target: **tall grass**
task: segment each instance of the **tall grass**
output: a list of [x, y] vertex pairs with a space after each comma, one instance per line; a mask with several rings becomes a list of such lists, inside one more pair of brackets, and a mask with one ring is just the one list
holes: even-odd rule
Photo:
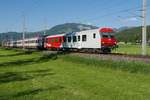
[[139, 73], [146, 74], [150, 74], [150, 64], [148, 64], [140, 62], [134, 62], [124, 61], [120, 61], [104, 60], [98, 60], [94, 58], [88, 58], [76, 56], [65, 55], [67, 56], [63, 56], [63, 58], [66, 62], [67, 61], [75, 63], [84, 64], [88, 66], [102, 67], [106, 68], [110, 68], [116, 70], [129, 71], [127, 72], [134, 73]]
[[[150, 96], [149, 93], [150, 87], [149, 82], [150, 84], [150, 75], [146, 75], [150, 73], [148, 64], [144, 64], [133, 62], [118, 62], [102, 60], [73, 56], [67, 54], [61, 55], [63, 54], [43, 54], [40, 52], [34, 52], [30, 54], [21, 54], [19, 50], [16, 52], [12, 50], [0, 50], [1, 54], [0, 59], [0, 100], [149, 100]], [[135, 74], [137, 73], [145, 73], [143, 74]], [[123, 70], [121, 71], [115, 71], [117, 70]]]

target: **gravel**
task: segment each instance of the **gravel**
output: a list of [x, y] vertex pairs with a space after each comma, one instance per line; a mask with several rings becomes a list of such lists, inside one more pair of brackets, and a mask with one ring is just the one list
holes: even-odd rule
[[79, 53], [72, 53], [69, 55], [75, 55], [88, 58], [94, 58], [102, 60], [106, 60], [121, 61], [130, 61], [139, 62], [150, 63], [150, 57], [146, 56], [139, 56], [125, 55], [119, 55], [115, 54], [117, 55], [113, 54], [93, 54]]

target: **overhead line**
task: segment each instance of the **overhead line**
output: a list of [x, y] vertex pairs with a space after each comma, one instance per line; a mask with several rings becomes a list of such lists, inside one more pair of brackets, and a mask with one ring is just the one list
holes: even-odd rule
[[[99, 16], [95, 18], [87, 19], [83, 21], [96, 20], [101, 17], [101, 19], [104, 18], [109, 17], [117, 13], [117, 14], [120, 13], [125, 13], [133, 10], [138, 11], [142, 10], [142, 8], [138, 6], [139, 7], [130, 8], [118, 11], [109, 13]], [[150, 7], [150, 5], [147, 6]]]

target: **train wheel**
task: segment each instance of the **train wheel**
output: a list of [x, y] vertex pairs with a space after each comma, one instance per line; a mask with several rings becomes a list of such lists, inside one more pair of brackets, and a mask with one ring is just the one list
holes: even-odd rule
[[106, 48], [108, 49], [104, 49], [101, 51], [105, 54], [107, 54], [111, 53], [111, 49], [110, 49]]

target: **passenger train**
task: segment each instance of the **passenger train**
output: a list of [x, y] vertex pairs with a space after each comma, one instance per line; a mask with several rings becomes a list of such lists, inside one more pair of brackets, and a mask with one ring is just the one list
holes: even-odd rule
[[23, 46], [26, 48], [35, 49], [39, 49], [56, 50], [68, 50], [73, 51], [71, 50], [84, 51], [99, 52], [110, 53], [112, 49], [117, 47], [117, 41], [114, 36], [115, 31], [111, 28], [102, 28], [98, 29], [95, 29], [83, 31], [77, 32], [72, 32], [64, 34], [55, 35], [45, 36], [41, 36], [33, 38], [29, 38], [22, 40], [12, 41], [8, 41], [3, 44], [6, 47], [22, 48]]

